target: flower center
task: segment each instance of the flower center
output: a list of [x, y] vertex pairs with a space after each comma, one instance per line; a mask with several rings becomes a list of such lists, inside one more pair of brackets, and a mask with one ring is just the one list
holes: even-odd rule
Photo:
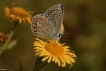
[[56, 41], [49, 41], [45, 48], [47, 51], [54, 55], [59, 56], [57, 55], [61, 56], [59, 55], [64, 55], [64, 50], [62, 45]]

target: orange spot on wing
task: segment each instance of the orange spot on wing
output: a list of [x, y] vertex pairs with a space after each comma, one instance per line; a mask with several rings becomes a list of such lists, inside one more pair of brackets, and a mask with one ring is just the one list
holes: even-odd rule
[[40, 21], [41, 20], [44, 18], [40, 17]]
[[34, 24], [34, 28], [37, 28], [36, 24], [35, 26]]

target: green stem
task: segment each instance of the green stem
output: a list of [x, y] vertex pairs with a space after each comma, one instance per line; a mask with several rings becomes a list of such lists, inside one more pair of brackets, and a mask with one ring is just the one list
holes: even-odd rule
[[16, 22], [14, 22], [14, 24], [9, 34], [9, 38], [8, 38], [7, 42], [9, 42], [14, 34], [15, 29], [18, 23]]
[[46, 65], [48, 64], [46, 61], [44, 62], [41, 61], [42, 58], [37, 58], [36, 62], [35, 63], [33, 71], [38, 71]]
[[18, 24], [18, 23], [19, 22], [15, 21], [13, 26], [11, 30], [12, 31], [14, 31], [16, 27]]
[[4, 50], [8, 49], [8, 46], [10, 42], [12, 37], [13, 37], [15, 29], [18, 23], [16, 22], [14, 22], [14, 24], [11, 30], [10, 31], [9, 36], [6, 43], [5, 43], [1, 46], [0, 47], [0, 56]]

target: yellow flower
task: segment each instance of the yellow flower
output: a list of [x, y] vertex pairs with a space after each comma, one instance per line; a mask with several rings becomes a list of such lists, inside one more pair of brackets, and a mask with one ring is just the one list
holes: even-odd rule
[[13, 7], [11, 8], [5, 7], [4, 12], [5, 12], [5, 16], [11, 20], [9, 21], [17, 21], [19, 23], [24, 23], [28, 22], [30, 25], [31, 21], [31, 17], [32, 19], [31, 12], [26, 11], [21, 7]]
[[75, 60], [76, 56], [73, 51], [69, 50], [70, 47], [69, 46], [65, 46], [65, 44], [62, 44], [55, 40], [43, 41], [37, 38], [36, 37], [36, 41], [34, 43], [35, 48], [34, 49], [36, 53], [35, 55], [40, 56], [38, 57], [43, 57], [42, 61], [46, 61], [47, 59], [47, 63], [50, 63], [51, 61], [57, 63], [59, 67], [60, 66], [65, 67], [67, 63], [68, 64], [70, 65], [70, 68], [73, 64], [74, 62], [75, 64]]

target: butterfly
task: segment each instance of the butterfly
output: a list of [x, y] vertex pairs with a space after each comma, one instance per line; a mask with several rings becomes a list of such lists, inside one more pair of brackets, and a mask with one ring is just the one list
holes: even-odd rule
[[51, 7], [42, 14], [35, 15], [32, 19], [31, 28], [32, 33], [36, 36], [43, 39], [47, 39], [58, 40], [60, 39], [62, 34], [63, 34], [64, 28], [62, 21], [63, 23], [64, 9], [64, 8], [62, 4], [58, 4], [56, 5], [55, 5]]

